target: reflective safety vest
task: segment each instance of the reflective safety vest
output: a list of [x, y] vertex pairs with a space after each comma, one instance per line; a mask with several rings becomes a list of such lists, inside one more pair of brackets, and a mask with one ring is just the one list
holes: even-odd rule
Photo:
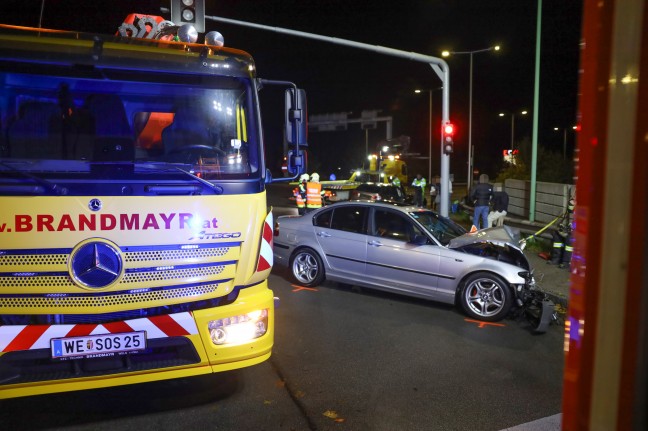
[[298, 208], [305, 208], [305, 201], [303, 197], [300, 189], [304, 186], [301, 185], [300, 186], [294, 189], [294, 195], [296, 199], [296, 203]]
[[421, 189], [424, 189], [426, 186], [426, 179], [424, 178], [419, 179], [415, 178], [412, 183], [412, 186], [415, 187], [421, 187]]
[[321, 187], [321, 183], [312, 182], [308, 182], [306, 188], [307, 193], [306, 206], [308, 208], [319, 208], [322, 206]]

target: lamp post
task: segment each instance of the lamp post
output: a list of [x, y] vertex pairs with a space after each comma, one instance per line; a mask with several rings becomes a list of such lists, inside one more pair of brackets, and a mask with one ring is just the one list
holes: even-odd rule
[[[566, 159], [566, 153], [567, 133], [567, 128], [562, 128], [563, 132], [563, 159]], [[554, 127], [554, 131], [558, 131], [562, 129], [558, 127]], [[575, 129], [578, 127], [574, 126], [572, 128], [573, 130], [577, 130]]]
[[433, 91], [442, 89], [444, 87], [439, 87], [437, 88], [425, 90], [417, 89], [413, 91], [418, 94], [422, 93], [423, 91], [427, 91], [429, 94], [429, 143], [428, 162], [429, 160], [428, 167], [428, 180], [431, 184], [432, 178], [432, 131], [433, 127], [432, 114], [432, 95]]
[[467, 192], [469, 193], [472, 186], [473, 157], [472, 140], [472, 104], [473, 82], [473, 54], [491, 51], [499, 51], [501, 46], [497, 45], [482, 49], [470, 51], [443, 51], [441, 56], [446, 57], [453, 55], [457, 55], [468, 54], [470, 57], [470, 67], [469, 90], [469, 118], [468, 137], [467, 186]]
[[[515, 119], [515, 113], [508, 113], [509, 114], [507, 115], [511, 115], [511, 149], [514, 149], [514, 139]], [[499, 117], [503, 117], [508, 114], [506, 113], [503, 112], [499, 113]], [[525, 115], [529, 112], [525, 110], [524, 110], [520, 112], [521, 115]]]

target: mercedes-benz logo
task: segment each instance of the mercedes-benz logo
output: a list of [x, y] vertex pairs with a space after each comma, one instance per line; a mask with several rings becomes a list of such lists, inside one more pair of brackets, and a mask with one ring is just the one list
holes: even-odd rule
[[97, 198], [94, 198], [90, 200], [88, 206], [91, 211], [98, 211], [102, 208], [102, 204], [101, 200]]
[[123, 267], [121, 255], [119, 249], [105, 242], [93, 241], [81, 245], [72, 252], [70, 262], [70, 274], [72, 278], [76, 283], [85, 287], [98, 289], [108, 286], [117, 280], [121, 275], [123, 271]]

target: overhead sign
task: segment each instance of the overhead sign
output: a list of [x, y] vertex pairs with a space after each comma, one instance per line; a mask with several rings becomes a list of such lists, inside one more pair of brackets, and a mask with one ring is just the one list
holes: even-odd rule
[[377, 129], [377, 123], [376, 119], [378, 116], [379, 110], [363, 110], [361, 113], [361, 120], [362, 118], [361, 127], [363, 129]]
[[343, 131], [347, 130], [347, 125], [348, 115], [345, 111], [340, 113], [333, 113], [313, 115], [309, 115], [309, 126], [316, 127], [318, 131]]

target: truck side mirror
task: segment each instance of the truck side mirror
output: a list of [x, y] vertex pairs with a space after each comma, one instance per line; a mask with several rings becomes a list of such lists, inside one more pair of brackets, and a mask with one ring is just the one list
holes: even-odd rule
[[290, 150], [287, 155], [286, 166], [289, 174], [294, 175], [305, 172], [307, 164], [307, 155], [306, 151], [302, 150]]
[[308, 116], [307, 111], [306, 92], [302, 89], [288, 88], [285, 93], [285, 134], [288, 144], [299, 146], [307, 146], [307, 120]]

